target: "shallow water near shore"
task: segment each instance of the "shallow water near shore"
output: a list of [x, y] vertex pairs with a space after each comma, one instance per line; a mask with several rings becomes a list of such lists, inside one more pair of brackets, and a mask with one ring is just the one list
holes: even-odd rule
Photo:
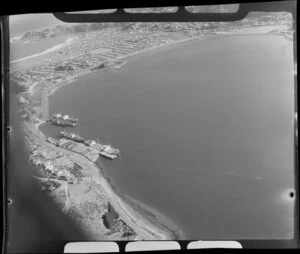
[[[294, 187], [293, 134], [293, 56], [292, 47], [285, 47], [285, 39], [279, 36], [269, 35], [253, 35], [251, 36], [223, 36], [202, 40], [195, 40], [153, 50], [127, 58], [128, 62], [118, 71], [114, 70], [90, 74], [76, 79], [70, 85], [63, 87], [50, 97], [50, 113], [60, 112], [72, 115], [80, 119], [79, 126], [73, 130], [88, 139], [98, 139], [103, 143], [110, 143], [121, 150], [121, 159], [112, 161], [104, 161], [104, 169], [113, 186], [120, 192], [136, 199], [174, 221], [183, 231], [187, 239], [230, 239], [291, 238], [293, 230], [293, 202], [281, 202], [283, 194]], [[60, 128], [44, 124], [41, 128], [46, 135], [55, 136], [59, 133]]]
[[112, 183], [111, 179], [106, 175], [107, 169], [105, 170], [106, 165], [105, 167], [104, 163], [98, 160], [96, 163], [99, 169], [100, 175], [103, 176], [110, 185], [113, 190], [118, 196], [122, 198], [123, 201], [131, 207], [142, 216], [149, 220], [151, 222], [158, 227], [163, 229], [171, 235], [171, 236], [170, 240], [183, 239], [185, 238], [182, 231], [181, 230], [177, 225], [168, 218], [154, 210], [144, 204], [141, 203], [141, 201], [136, 200], [131, 197], [126, 195], [125, 193], [121, 193]]

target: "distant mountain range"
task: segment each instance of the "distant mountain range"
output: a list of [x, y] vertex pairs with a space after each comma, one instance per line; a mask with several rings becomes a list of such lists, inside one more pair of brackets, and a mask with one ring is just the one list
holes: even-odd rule
[[[212, 28], [216, 30], [219, 28], [223, 30], [227, 28], [229, 29], [233, 27], [237, 28], [240, 26], [277, 25], [292, 25], [292, 18], [291, 14], [283, 12], [281, 13], [275, 12], [271, 13], [257, 12], [250, 13], [246, 18], [240, 21], [232, 22], [198, 22], [182, 23], [172, 22], [168, 23], [164, 22], [162, 23], [86, 23], [70, 25], [58, 25], [52, 28], [42, 29], [44, 30], [26, 32], [20, 39], [30, 39], [37, 38], [41, 39], [46, 38], [52, 38], [60, 35], [85, 33], [92, 31], [98, 31], [109, 28], [117, 28], [123, 30], [164, 30], [193, 29], [199, 29], [203, 28], [207, 29]], [[162, 8], [143, 8], [143, 12], [162, 12]], [[213, 9], [213, 5], [209, 10], [202, 7], [201, 11], [212, 12], [220, 11], [220, 9]], [[198, 12], [200, 7], [199, 7], [190, 7], [189, 11]], [[227, 7], [222, 7], [222, 12], [235, 11]], [[170, 9], [166, 9], [166, 11], [173, 11]]]

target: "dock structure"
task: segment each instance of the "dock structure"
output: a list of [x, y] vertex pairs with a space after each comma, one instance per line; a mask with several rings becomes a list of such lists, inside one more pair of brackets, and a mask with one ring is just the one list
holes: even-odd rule
[[113, 154], [110, 154], [105, 152], [99, 151], [99, 153], [102, 157], [112, 160], [118, 158], [118, 156]]
[[63, 115], [59, 113], [56, 113], [52, 115], [52, 118], [56, 120], [63, 121], [68, 121], [72, 123], [78, 124], [78, 119], [76, 118], [71, 117], [68, 115]]
[[115, 159], [119, 157], [120, 153], [119, 149], [112, 148], [110, 145], [102, 145], [93, 140], [86, 140], [77, 134], [64, 131], [63, 131], [59, 134], [63, 137], [58, 141], [57, 145], [59, 146], [83, 155], [89, 159], [91, 161], [95, 161], [98, 159], [99, 155], [103, 157], [111, 160]]
[[79, 124], [77, 123], [65, 120], [60, 120], [53, 118], [55, 119], [51, 118], [53, 119], [50, 119], [50, 122], [54, 125], [62, 127], [75, 127]]
[[46, 89], [43, 89], [42, 92], [42, 118], [45, 122], [46, 121], [49, 119], [49, 101]]
[[99, 157], [99, 154], [97, 150], [89, 147], [81, 143], [78, 143], [74, 141], [62, 138], [57, 142], [57, 146], [61, 147], [74, 152], [82, 155], [92, 162], [96, 162]]
[[57, 145], [58, 142], [59, 141], [53, 138], [49, 137], [47, 139], [48, 142], [54, 145]]
[[104, 145], [100, 144], [93, 140], [86, 140], [85, 143], [86, 145], [91, 147], [97, 150], [100, 155], [105, 158], [113, 160], [114, 159], [118, 158], [120, 153], [119, 149], [112, 148], [112, 147], [108, 145]]

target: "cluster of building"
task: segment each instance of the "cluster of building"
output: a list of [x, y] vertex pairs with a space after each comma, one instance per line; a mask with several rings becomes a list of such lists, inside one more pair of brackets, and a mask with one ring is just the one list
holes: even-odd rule
[[[232, 32], [245, 27], [255, 25], [260, 26], [272, 23], [269, 19], [264, 20], [260, 20], [250, 17], [240, 21], [234, 22], [190, 23], [158, 24], [147, 25], [146, 30], [142, 24], [132, 29], [124, 30], [116, 28], [111, 28], [84, 33], [80, 36], [76, 35], [76, 37], [71, 44], [66, 46], [45, 59], [45, 63], [29, 69], [17, 71], [12, 75], [22, 83], [25, 87], [30, 86], [37, 82], [41, 85], [49, 86], [54, 85], [74, 76], [93, 69], [102, 65], [105, 67], [105, 63], [110, 62], [130, 54], [149, 48], [162, 45], [181, 40], [195, 37], [204, 34], [221, 34], [227, 32]], [[283, 19], [281, 22], [277, 21], [276, 25], [291, 25], [288, 19]]]
[[132, 33], [121, 31], [114, 31], [114, 29], [108, 29], [110, 30], [101, 31], [97, 33], [93, 32], [85, 36], [74, 41], [72, 45], [67, 46], [54, 54], [42, 65], [36, 66], [28, 69], [16, 71], [12, 74], [15, 79], [26, 87], [32, 86], [36, 81], [41, 85], [57, 84], [71, 77], [87, 71], [109, 61], [113, 61], [129, 54], [137, 52], [148, 48], [153, 47], [188, 38], [197, 35], [196, 33], [192, 33], [188, 34], [180, 31], [174, 32], [148, 31]]
[[76, 178], [71, 172], [75, 166], [73, 161], [69, 159], [62, 153], [49, 149], [43, 150], [34, 150], [30, 158], [32, 163], [37, 166], [33, 169], [35, 169], [35, 174], [37, 177], [50, 178], [57, 179], [70, 182], [70, 183], [76, 181]]
[[[109, 159], [115, 159], [119, 157], [120, 153], [119, 149], [112, 148], [110, 145], [103, 145], [93, 140], [86, 140], [77, 134], [76, 133], [72, 133], [65, 131], [63, 131], [59, 134], [61, 134], [62, 138], [61, 140], [66, 139], [66, 140], [70, 140], [74, 142], [79, 143], [80, 143], [81, 148], [84, 145], [90, 149], [86, 150], [87, 151], [92, 151], [97, 153], [97, 154]], [[66, 146], [61, 146], [59, 142], [56, 142], [55, 145], [64, 147], [65, 148], [67, 147]], [[69, 150], [76, 151], [72, 148], [70, 150], [67, 146]], [[93, 159], [87, 158], [93, 161], [95, 161]], [[85, 156], [85, 152], [83, 155]], [[98, 157], [95, 160], [96, 161]], [[65, 143], [64, 141], [63, 144]]]
[[84, 156], [92, 162], [96, 162], [100, 155], [105, 158], [112, 159], [110, 160], [115, 159], [119, 157], [120, 151], [108, 145], [103, 145], [98, 143], [93, 140], [85, 140], [77, 135], [73, 133], [68, 133], [66, 132], [62, 138], [58, 140], [52, 138], [48, 138], [47, 141], [52, 144], [82, 155]]
[[80, 154], [84, 156], [92, 162], [96, 162], [99, 157], [99, 154], [97, 150], [91, 147], [89, 147], [81, 143], [78, 143], [74, 141], [62, 138], [57, 141], [56, 145], [60, 147], [64, 148], [76, 153]]

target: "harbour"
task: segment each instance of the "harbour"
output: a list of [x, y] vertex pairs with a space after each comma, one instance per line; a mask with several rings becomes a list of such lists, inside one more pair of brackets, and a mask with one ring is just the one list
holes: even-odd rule
[[[49, 137], [47, 140], [48, 142], [57, 146], [62, 147], [85, 156], [92, 162], [96, 162], [99, 156], [99, 155], [107, 159], [113, 160], [120, 157], [120, 150], [116, 149], [109, 145], [104, 145], [99, 143], [94, 140], [87, 140], [80, 136], [76, 133], [69, 132], [65, 130], [59, 133], [59, 137], [57, 140], [53, 138]], [[45, 122], [49, 122], [57, 126], [64, 127], [68, 126], [75, 127], [78, 123], [78, 119], [70, 117], [67, 115], [62, 115], [57, 113], [52, 115], [52, 119]]]
[[[278, 139], [278, 135], [293, 128], [283, 119], [291, 117], [286, 113], [292, 110], [290, 95], [281, 84], [292, 84], [292, 76], [275, 76], [269, 74], [292, 70], [289, 54], [281, 55], [282, 65], [272, 65], [273, 61], [264, 57], [261, 52], [275, 52], [282, 50], [282, 41], [276, 37], [277, 43], [267, 47], [275, 36], [252, 36], [248, 37], [255, 53], [250, 55], [243, 50], [244, 37], [235, 36], [204, 40], [197, 46], [198, 41], [156, 50], [155, 52], [148, 52], [127, 59], [128, 63], [117, 72], [94, 73], [78, 79], [69, 86], [63, 87], [60, 92], [50, 97], [50, 112], [58, 112], [63, 109], [81, 120], [76, 130], [90, 141], [96, 137], [105, 143], [114, 143], [122, 152], [122, 160], [104, 161], [107, 166], [105, 172], [119, 191], [144, 202], [178, 223], [189, 238], [223, 238], [227, 236], [236, 237], [257, 235], [268, 237], [275, 230], [273, 221], [282, 221], [277, 235], [286, 238], [292, 225], [286, 222], [287, 214], [292, 215], [291, 206], [285, 206], [276, 211], [276, 190], [289, 188], [293, 184], [291, 168], [285, 165], [292, 163], [290, 153], [292, 138]], [[255, 206], [274, 214], [266, 226], [265, 217], [255, 212]], [[53, 126], [42, 126], [43, 131], [53, 137], [57, 135], [57, 129]], [[227, 51], [218, 51], [221, 42], [229, 46]], [[271, 67], [263, 71], [257, 67], [257, 62]], [[90, 103], [76, 108], [76, 103], [84, 99]], [[256, 222], [245, 226], [242, 222], [251, 217]], [[274, 91], [270, 99], [270, 86], [280, 89], [280, 94]], [[230, 176], [236, 172], [250, 177], [240, 178]], [[282, 114], [273, 110], [272, 105], [276, 105], [282, 109]], [[247, 59], [246, 66], [238, 65], [243, 59]], [[227, 189], [213, 196], [208, 195], [222, 189]], [[209, 53], [210, 62], [201, 61], [202, 57], [207, 58]], [[274, 132], [269, 128], [271, 123], [276, 125]], [[222, 176], [223, 171], [227, 169], [230, 174]], [[246, 102], [253, 106], [249, 108], [243, 106]], [[270, 164], [270, 158], [276, 158], [276, 162]], [[225, 219], [218, 220], [220, 212]], [[150, 67], [157, 75], [148, 72]], [[226, 88], [220, 85], [226, 81]], [[226, 73], [236, 73], [232, 77]], [[259, 181], [257, 177], [268, 180]], [[85, 83], [85, 92], [81, 90]], [[237, 129], [232, 126], [244, 126]], [[160, 58], [159, 52], [165, 53]], [[230, 67], [226, 61], [231, 61]], [[210, 54], [215, 50], [217, 54]], [[218, 71], [218, 75], [211, 74]]]
[[[293, 189], [292, 140], [293, 124], [293, 89], [292, 42], [293, 32], [292, 20], [285, 14], [271, 14], [249, 16], [244, 21], [213, 25], [196, 23], [167, 25], [163, 24], [141, 24], [130, 28], [114, 27], [95, 31], [93, 26], [84, 27], [84, 36], [76, 37], [83, 32], [68, 35], [70, 45], [48, 53], [35, 55], [12, 62], [12, 84], [18, 83], [26, 91], [19, 94], [20, 112], [26, 132], [26, 142], [30, 151], [30, 160], [34, 165], [34, 175], [43, 182], [42, 189], [47, 191], [68, 215], [74, 216], [76, 221], [89, 232], [90, 239], [113, 240], [190, 239], [265, 238], [288, 239], [293, 237], [293, 199], [288, 202], [283, 197]], [[164, 226], [161, 217], [166, 217], [177, 226]], [[116, 156], [122, 151], [121, 159], [112, 159], [106, 156]], [[140, 213], [136, 208], [141, 204], [147, 208]], [[48, 39], [38, 38], [40, 44]], [[125, 196], [137, 202], [128, 202]], [[84, 24], [75, 27], [82, 29]], [[183, 234], [178, 235], [179, 227]], [[48, 30], [41, 33], [46, 36]]]

